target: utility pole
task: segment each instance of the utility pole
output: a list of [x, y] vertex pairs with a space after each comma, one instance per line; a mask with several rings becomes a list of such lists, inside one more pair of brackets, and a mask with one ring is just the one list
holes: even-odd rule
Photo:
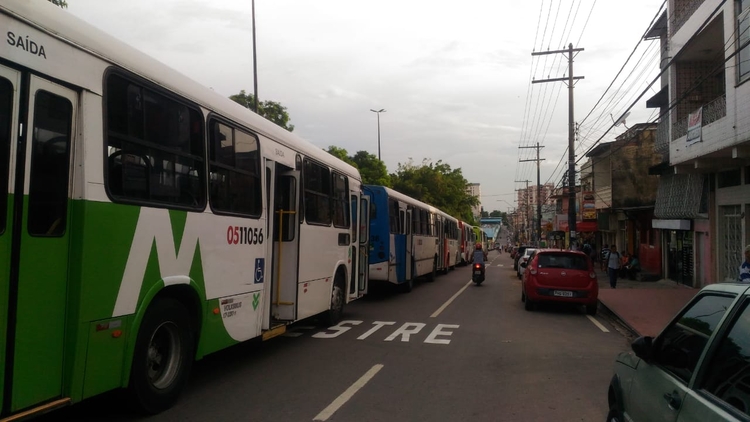
[[574, 246], [576, 235], [576, 216], [575, 205], [576, 201], [575, 184], [575, 133], [574, 110], [574, 81], [585, 78], [582, 76], [573, 77], [573, 63], [574, 53], [585, 50], [581, 48], [574, 49], [571, 42], [566, 50], [560, 50], [541, 52], [533, 52], [532, 56], [538, 55], [555, 54], [559, 53], [563, 54], [567, 53], [567, 57], [569, 62], [568, 74], [568, 78], [558, 78], [539, 80], [533, 80], [532, 83], [538, 83], [559, 81], [566, 82], [569, 89], [569, 146], [568, 144], [569, 158], [568, 182], [569, 188], [568, 221], [570, 239], [570, 246]]
[[536, 159], [524, 160], [520, 160], [520, 162], [525, 162], [536, 161], [537, 165], [537, 199], [536, 203], [537, 213], [537, 217], [536, 228], [537, 236], [536, 240], [541, 243], [541, 200], [541, 193], [540, 170], [540, 161], [545, 160], [540, 158], [540, 149], [545, 146], [540, 146], [539, 142], [537, 142], [536, 146], [532, 146], [518, 147], [521, 148], [536, 148]]
[[[530, 180], [516, 180], [515, 183], [526, 183], [526, 190], [525, 188], [526, 197], [524, 213], [525, 225], [525, 230], [528, 230], [530, 227], [529, 220], [530, 222], [530, 209], [529, 186]], [[520, 191], [523, 189], [516, 189], [516, 191]], [[528, 239], [530, 240], [531, 235]]]

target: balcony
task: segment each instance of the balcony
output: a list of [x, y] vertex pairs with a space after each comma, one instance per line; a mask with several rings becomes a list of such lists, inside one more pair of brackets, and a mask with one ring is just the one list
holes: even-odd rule
[[667, 117], [662, 118], [658, 124], [656, 134], [656, 140], [654, 145], [654, 149], [655, 153], [661, 154], [668, 157], [669, 151], [669, 121]]
[[[702, 120], [702, 126], [705, 126], [718, 120], [726, 116], [726, 94], [723, 94], [707, 104], [703, 105]], [[686, 116], [674, 122], [672, 129], [672, 140], [678, 139], [684, 136], [686, 136], [689, 116]]]
[[671, 18], [670, 19], [670, 36], [676, 34], [683, 25], [702, 4], [705, 0], [675, 0]]

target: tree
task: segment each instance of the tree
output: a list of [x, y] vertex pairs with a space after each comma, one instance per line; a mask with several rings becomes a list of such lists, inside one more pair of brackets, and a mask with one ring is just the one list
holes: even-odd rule
[[498, 210], [492, 210], [494, 211], [490, 212], [489, 217], [495, 218], [500, 217], [502, 216], [502, 212]]
[[441, 160], [434, 164], [426, 159], [419, 165], [415, 165], [411, 159], [405, 164], [399, 163], [397, 172], [391, 175], [392, 187], [396, 190], [421, 201], [434, 206], [455, 217], [474, 225], [477, 224], [472, 213], [472, 206], [479, 205], [479, 200], [467, 192], [468, 181], [464, 178], [460, 169], [453, 169]]
[[365, 151], [359, 151], [351, 158], [359, 170], [364, 184], [385, 186], [390, 187], [391, 185], [391, 180], [384, 162], [379, 159], [375, 155]]
[[67, 8], [68, 6], [66, 1], [64, 0], [48, 0], [53, 4], [62, 8]]
[[[291, 132], [294, 130], [294, 125], [289, 124], [290, 119], [286, 107], [282, 106], [280, 103], [272, 101], [261, 101], [257, 104], [259, 109], [256, 113], [262, 116], [283, 128]], [[255, 98], [253, 94], [248, 94], [245, 90], [241, 90], [239, 94], [229, 96], [230, 99], [247, 108], [252, 110], [255, 103]]]
[[341, 148], [334, 146], [329, 146], [326, 152], [338, 158], [355, 167], [357, 167], [356, 163], [349, 157], [346, 149]]
[[358, 169], [362, 178], [364, 184], [387, 186], [390, 187], [390, 179], [385, 164], [374, 155], [364, 151], [359, 151], [353, 156], [349, 156], [347, 150], [336, 146], [329, 146], [326, 151], [332, 155], [344, 161]]

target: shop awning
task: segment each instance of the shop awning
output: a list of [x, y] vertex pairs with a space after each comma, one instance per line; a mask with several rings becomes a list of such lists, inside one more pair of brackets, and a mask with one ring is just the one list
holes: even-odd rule
[[701, 205], [702, 197], [704, 190], [705, 176], [701, 174], [691, 173], [685, 174], [669, 174], [660, 176], [655, 204], [654, 217], [657, 219], [672, 220], [683, 219], [693, 219], [699, 217]]

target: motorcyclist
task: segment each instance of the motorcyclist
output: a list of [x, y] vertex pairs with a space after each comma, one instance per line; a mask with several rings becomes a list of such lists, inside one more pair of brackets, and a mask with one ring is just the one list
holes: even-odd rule
[[475, 250], [473, 255], [472, 274], [472, 280], [478, 285], [484, 280], [485, 276], [485, 262], [486, 256], [480, 242], [475, 245]]

